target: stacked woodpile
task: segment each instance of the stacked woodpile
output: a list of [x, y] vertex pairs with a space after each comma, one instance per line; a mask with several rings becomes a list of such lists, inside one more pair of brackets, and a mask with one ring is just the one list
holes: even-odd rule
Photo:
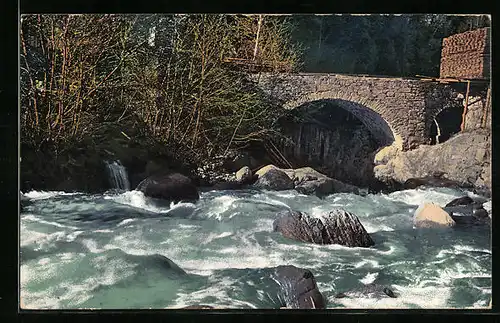
[[488, 79], [490, 76], [490, 28], [482, 28], [454, 35], [443, 39], [440, 70], [440, 78], [446, 78], [482, 79]]

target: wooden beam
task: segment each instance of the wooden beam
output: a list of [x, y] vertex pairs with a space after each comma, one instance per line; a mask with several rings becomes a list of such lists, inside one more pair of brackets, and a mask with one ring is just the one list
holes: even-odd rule
[[470, 85], [470, 81], [467, 81], [467, 88], [466, 93], [465, 104], [462, 116], [462, 122], [460, 127], [461, 131], [463, 131], [465, 126], [465, 120], [467, 112], [468, 104], [469, 95]]
[[487, 91], [487, 96], [485, 105], [483, 108], [483, 112], [482, 127], [485, 128], [486, 128], [488, 116], [489, 108], [490, 110], [491, 96], [491, 88], [489, 87]]

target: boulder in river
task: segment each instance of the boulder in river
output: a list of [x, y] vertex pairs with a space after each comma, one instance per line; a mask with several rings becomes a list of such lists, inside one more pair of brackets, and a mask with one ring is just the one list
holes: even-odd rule
[[249, 182], [252, 180], [253, 176], [251, 169], [247, 166], [245, 166], [236, 172], [236, 180], [239, 182]]
[[326, 307], [324, 296], [320, 293], [313, 274], [308, 270], [289, 265], [285, 266], [279, 266], [275, 268], [275, 278], [281, 289], [281, 297], [282, 302], [281, 307], [297, 309], [322, 309]]
[[262, 167], [256, 172], [254, 173], [259, 177], [263, 175], [269, 171], [269, 170], [274, 169], [281, 169], [276, 166], [271, 164]]
[[302, 168], [294, 169], [293, 172], [294, 188], [300, 193], [309, 195], [314, 194], [322, 196], [334, 193], [343, 193], [341, 192], [359, 194], [359, 189], [355, 186], [347, 184], [329, 177], [321, 173], [310, 167], [304, 167]]
[[247, 166], [240, 169], [235, 175], [235, 180], [226, 180], [215, 183], [212, 187], [212, 189], [217, 190], [232, 190], [245, 189], [250, 185], [254, 184], [257, 179], [258, 175], [252, 173], [251, 169]]
[[464, 196], [455, 199], [446, 204], [445, 208], [446, 207], [459, 206], [463, 206], [473, 204], [474, 202], [474, 200], [468, 196]]
[[472, 187], [470, 184], [464, 183], [449, 179], [445, 178], [443, 174], [436, 176], [434, 173], [434, 175], [417, 178], [411, 178], [405, 181], [403, 185], [405, 189], [414, 189], [420, 186], [439, 187], [449, 187], [453, 188], [466, 187]]
[[457, 215], [451, 215], [451, 217], [455, 222], [457, 227], [485, 225], [491, 224], [491, 220], [487, 215], [485, 218], [475, 217], [477, 216]]
[[285, 237], [300, 241], [318, 244], [337, 244], [352, 247], [369, 247], [375, 244], [355, 214], [340, 209], [336, 209], [319, 218], [312, 217], [304, 213], [295, 211], [285, 211], [280, 213], [273, 224], [274, 231], [279, 232]]
[[258, 188], [273, 190], [286, 190], [294, 188], [294, 183], [286, 173], [281, 170], [277, 168], [270, 168], [264, 173], [258, 176], [258, 178], [254, 185]]
[[482, 204], [477, 202], [472, 202], [474, 203], [468, 205], [446, 206], [444, 209], [456, 223], [457, 226], [463, 226], [480, 225], [491, 224], [491, 219], [490, 219], [488, 211], [484, 208]]
[[420, 228], [450, 227], [455, 226], [455, 222], [449, 214], [439, 206], [435, 204], [431, 203], [426, 203], [422, 205], [415, 211], [414, 222], [415, 227]]
[[196, 187], [188, 177], [178, 173], [171, 173], [173, 174], [151, 176], [142, 181], [137, 187], [136, 189], [144, 193], [145, 196], [176, 202], [185, 201], [193, 202], [199, 199], [199, 194]]

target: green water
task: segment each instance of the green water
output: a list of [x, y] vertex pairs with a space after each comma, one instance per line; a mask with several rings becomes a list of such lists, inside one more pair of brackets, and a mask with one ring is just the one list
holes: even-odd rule
[[[323, 199], [294, 192], [236, 191], [203, 192], [198, 203], [162, 207], [135, 191], [100, 195], [68, 194], [57, 192], [30, 192], [23, 195], [20, 236], [21, 247], [20, 288], [24, 308], [174, 308], [197, 304], [234, 308], [276, 308], [280, 306], [280, 288], [270, 277], [272, 268], [281, 265], [293, 265], [311, 270], [329, 308], [458, 308], [487, 306], [491, 296], [491, 252], [489, 227], [456, 228], [448, 230], [417, 230], [412, 227], [412, 215], [421, 202], [433, 202], [443, 205], [465, 192], [444, 188], [399, 191], [388, 195], [372, 195], [334, 194]], [[315, 215], [336, 208], [343, 208], [356, 214], [376, 243], [373, 248], [349, 248], [336, 245], [319, 246], [289, 240], [272, 231], [272, 224], [278, 212], [289, 208]], [[339, 299], [333, 297], [339, 292], [355, 290], [371, 282], [388, 286], [397, 294], [398, 298], [380, 298], [361, 295]], [[169, 264], [159, 255], [166, 257], [174, 263]]]

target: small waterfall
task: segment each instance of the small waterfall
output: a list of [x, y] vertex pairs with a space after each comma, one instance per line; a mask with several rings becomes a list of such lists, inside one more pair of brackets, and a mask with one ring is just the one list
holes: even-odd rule
[[106, 162], [106, 164], [108, 171], [110, 184], [116, 189], [126, 190], [130, 190], [130, 184], [126, 170], [124, 166], [118, 161], [111, 162]]

